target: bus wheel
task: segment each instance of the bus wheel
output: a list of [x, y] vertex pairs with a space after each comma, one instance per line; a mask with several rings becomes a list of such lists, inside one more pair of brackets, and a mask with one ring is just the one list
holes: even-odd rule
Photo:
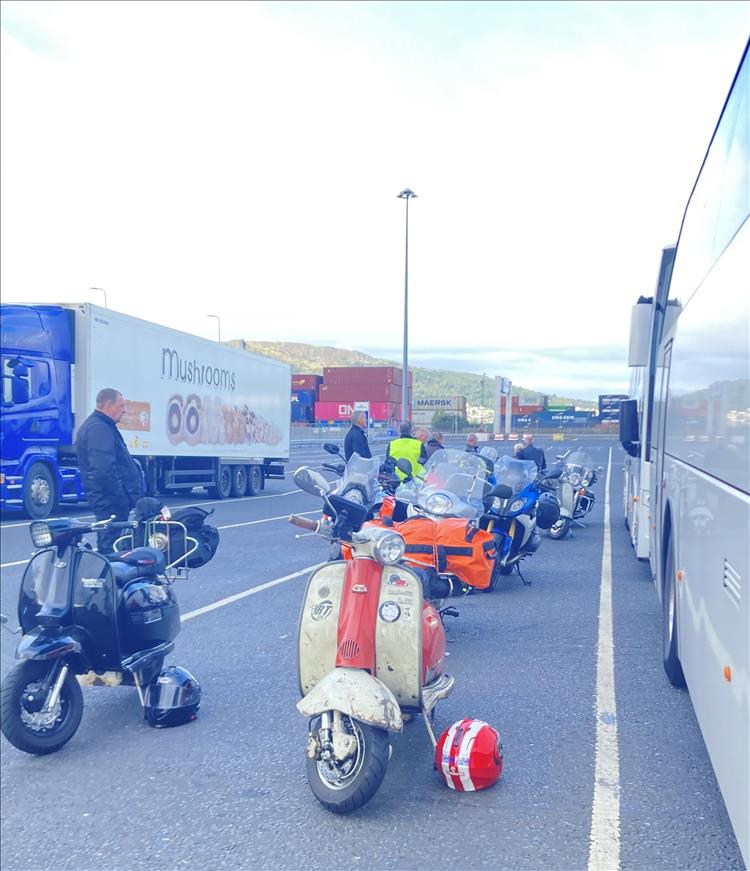
[[686, 683], [682, 667], [678, 655], [677, 593], [673, 545], [670, 538], [667, 555], [662, 599], [663, 615], [663, 661], [664, 669], [671, 684], [676, 687], [685, 687]]

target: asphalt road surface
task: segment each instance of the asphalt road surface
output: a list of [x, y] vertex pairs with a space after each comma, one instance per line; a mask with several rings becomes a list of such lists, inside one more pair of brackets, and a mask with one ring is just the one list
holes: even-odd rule
[[[604, 819], [604, 834], [613, 832], [621, 869], [738, 869], [743, 865], [687, 693], [670, 687], [661, 668], [661, 612], [647, 567], [635, 559], [622, 521], [622, 451], [614, 440], [586, 439], [595, 462], [606, 468], [611, 450], [611, 505], [612, 591], [616, 715], [606, 714], [606, 728], [616, 733], [619, 760], [614, 781], [595, 775], [597, 720], [597, 653], [604, 530], [605, 475], [596, 486], [598, 501], [586, 528], [559, 542], [545, 538], [538, 553], [523, 565], [528, 588], [513, 575], [495, 592], [455, 601], [461, 617], [446, 621], [450, 672], [457, 678], [454, 694], [436, 707], [436, 731], [467, 715], [482, 718], [500, 730], [506, 762], [500, 783], [483, 793], [455, 793], [437, 778], [428, 735], [418, 720], [393, 739], [393, 754], [382, 786], [368, 806], [342, 818], [323, 811], [307, 786], [304, 771], [306, 721], [297, 713], [296, 630], [307, 568], [325, 559], [328, 547], [318, 538], [297, 539], [286, 518], [290, 512], [319, 512], [319, 500], [298, 491], [291, 480], [270, 482], [263, 496], [211, 503], [223, 539], [215, 559], [176, 587], [185, 624], [169, 662], [186, 666], [202, 682], [203, 700], [198, 720], [177, 729], [155, 730], [147, 727], [134, 689], [84, 688], [85, 711], [80, 730], [61, 752], [43, 758], [25, 755], [0, 738], [1, 817], [0, 866], [4, 869], [456, 869], [587, 869], [596, 781], [619, 798], [619, 820]], [[0, 605], [13, 626], [23, 565], [31, 550], [27, 522], [6, 514], [2, 522]], [[291, 465], [318, 464], [327, 456], [318, 448], [295, 449]], [[2, 674], [12, 666], [16, 637], [1, 632]], [[217, 602], [278, 579], [286, 579], [223, 605]], [[199, 493], [171, 504], [208, 501]], [[562, 446], [540, 439], [549, 456]]]

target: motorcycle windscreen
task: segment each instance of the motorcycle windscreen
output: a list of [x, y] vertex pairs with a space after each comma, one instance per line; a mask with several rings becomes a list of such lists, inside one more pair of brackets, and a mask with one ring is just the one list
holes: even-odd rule
[[311, 575], [304, 596], [298, 632], [298, 672], [301, 695], [306, 696], [323, 676], [334, 670], [338, 645], [338, 625], [344, 578], [346, 573], [346, 563], [340, 561], [326, 564]]
[[534, 481], [537, 474], [537, 467], [535, 462], [531, 461], [520, 460], [503, 455], [495, 462], [495, 479], [498, 484], [504, 484], [510, 487], [515, 495]]
[[96, 660], [89, 663], [95, 671], [120, 670], [120, 661], [116, 607], [117, 592], [115, 580], [108, 560], [93, 551], [79, 554], [75, 567], [73, 587], [73, 622], [83, 633], [89, 644], [84, 643], [85, 651]]
[[422, 586], [417, 577], [403, 565], [383, 567], [376, 623], [375, 643], [376, 653], [376, 677], [390, 689], [402, 707], [419, 709], [421, 705], [422, 645]]
[[38, 624], [37, 616], [42, 608], [51, 615], [57, 614], [62, 617], [67, 609], [68, 601], [68, 585], [67, 570], [55, 569], [56, 553], [55, 548], [38, 551], [30, 560], [24, 572], [21, 584], [18, 609], [19, 624], [25, 634]]

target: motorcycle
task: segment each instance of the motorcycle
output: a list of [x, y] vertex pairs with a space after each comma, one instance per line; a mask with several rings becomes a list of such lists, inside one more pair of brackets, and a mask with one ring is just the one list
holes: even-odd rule
[[493, 590], [497, 587], [500, 577], [510, 575], [515, 569], [525, 585], [529, 585], [520, 570], [520, 562], [535, 553], [541, 544], [539, 529], [548, 529], [558, 521], [560, 514], [559, 506], [551, 491], [555, 487], [550, 482], [560, 475], [560, 469], [538, 471], [535, 462], [503, 456], [495, 460], [493, 473], [498, 485], [505, 485], [509, 494], [505, 498], [495, 495], [489, 507], [482, 515], [480, 526], [499, 538], [496, 566], [488, 589]]
[[449, 587], [433, 570], [404, 564], [404, 537], [386, 527], [364, 525], [369, 511], [367, 494], [375, 490], [376, 464], [372, 464], [366, 481], [355, 453], [346, 466], [343, 485], [337, 490], [318, 472], [304, 466], [293, 475], [299, 489], [324, 499], [325, 515], [318, 521], [293, 515], [288, 520], [295, 525], [351, 549], [351, 560], [328, 562], [313, 572], [306, 586], [298, 633], [298, 670], [301, 699], [296, 708], [309, 719], [305, 770], [312, 793], [323, 806], [334, 813], [347, 813], [367, 804], [382, 783], [391, 754], [389, 732], [401, 732], [405, 721], [421, 714], [434, 749], [438, 745], [431, 726], [437, 703], [452, 693], [455, 679], [445, 671], [445, 635], [441, 613], [435, 603], [450, 593]]
[[[388, 458], [382, 465], [377, 458], [364, 458], [355, 452], [347, 463], [334, 443], [324, 443], [324, 449], [339, 456], [343, 462], [336, 464], [322, 463], [322, 468], [343, 476], [338, 480], [330, 483], [332, 496], [343, 497], [350, 502], [354, 502], [366, 508], [366, 521], [379, 520], [384, 504], [386, 514], [392, 515], [394, 508], [393, 494], [402, 480], [394, 473], [397, 465], [404, 471], [410, 473], [411, 469], [408, 463], [397, 464], [392, 458]], [[329, 560], [337, 560], [347, 553], [346, 545], [342, 546], [339, 541], [333, 540], [329, 552]], [[346, 511], [346, 505], [341, 509]]]
[[582, 518], [594, 508], [595, 496], [589, 488], [597, 481], [597, 474], [590, 456], [583, 449], [558, 455], [557, 459], [561, 466], [561, 472], [557, 486], [557, 496], [560, 507], [560, 518], [548, 531], [548, 536], [558, 541], [569, 534], [572, 524], [585, 529]]
[[[189, 672], [172, 667], [168, 677], [162, 669], [165, 656], [173, 650], [180, 627], [180, 612], [172, 584], [197, 544], [180, 523], [173, 523], [166, 512], [151, 521], [151, 543], [158, 546], [135, 547], [107, 558], [94, 551], [83, 536], [106, 528], [123, 530], [122, 544], [145, 525], [137, 519], [113, 523], [112, 519], [85, 524], [66, 519], [31, 522], [30, 533], [36, 551], [26, 567], [20, 587], [18, 609], [19, 629], [9, 631], [23, 634], [14, 656], [18, 661], [5, 678], [0, 695], [0, 727], [8, 742], [30, 755], [56, 752], [74, 736], [81, 722], [84, 707], [81, 685], [135, 686], [150, 725], [171, 725], [156, 700], [163, 695], [159, 682], [173, 684], [178, 670], [183, 722], [196, 715], [201, 691]], [[166, 557], [172, 527], [178, 527], [186, 547], [170, 565]], [[7, 618], [2, 614], [2, 623], [7, 627]]]

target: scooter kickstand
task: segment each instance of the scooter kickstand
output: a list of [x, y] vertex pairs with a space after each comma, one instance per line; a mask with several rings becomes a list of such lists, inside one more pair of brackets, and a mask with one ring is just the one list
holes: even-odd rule
[[434, 749], [436, 748], [437, 742], [428, 716], [425, 710], [423, 708], [421, 712], [424, 722], [426, 728]]
[[447, 616], [454, 617], [459, 617], [459, 611], [453, 606], [448, 606], [439, 610], [439, 615], [442, 619]]
[[521, 572], [520, 567], [518, 563], [516, 563], [516, 570], [524, 585], [529, 586], [533, 585], [531, 581], [527, 581]]

